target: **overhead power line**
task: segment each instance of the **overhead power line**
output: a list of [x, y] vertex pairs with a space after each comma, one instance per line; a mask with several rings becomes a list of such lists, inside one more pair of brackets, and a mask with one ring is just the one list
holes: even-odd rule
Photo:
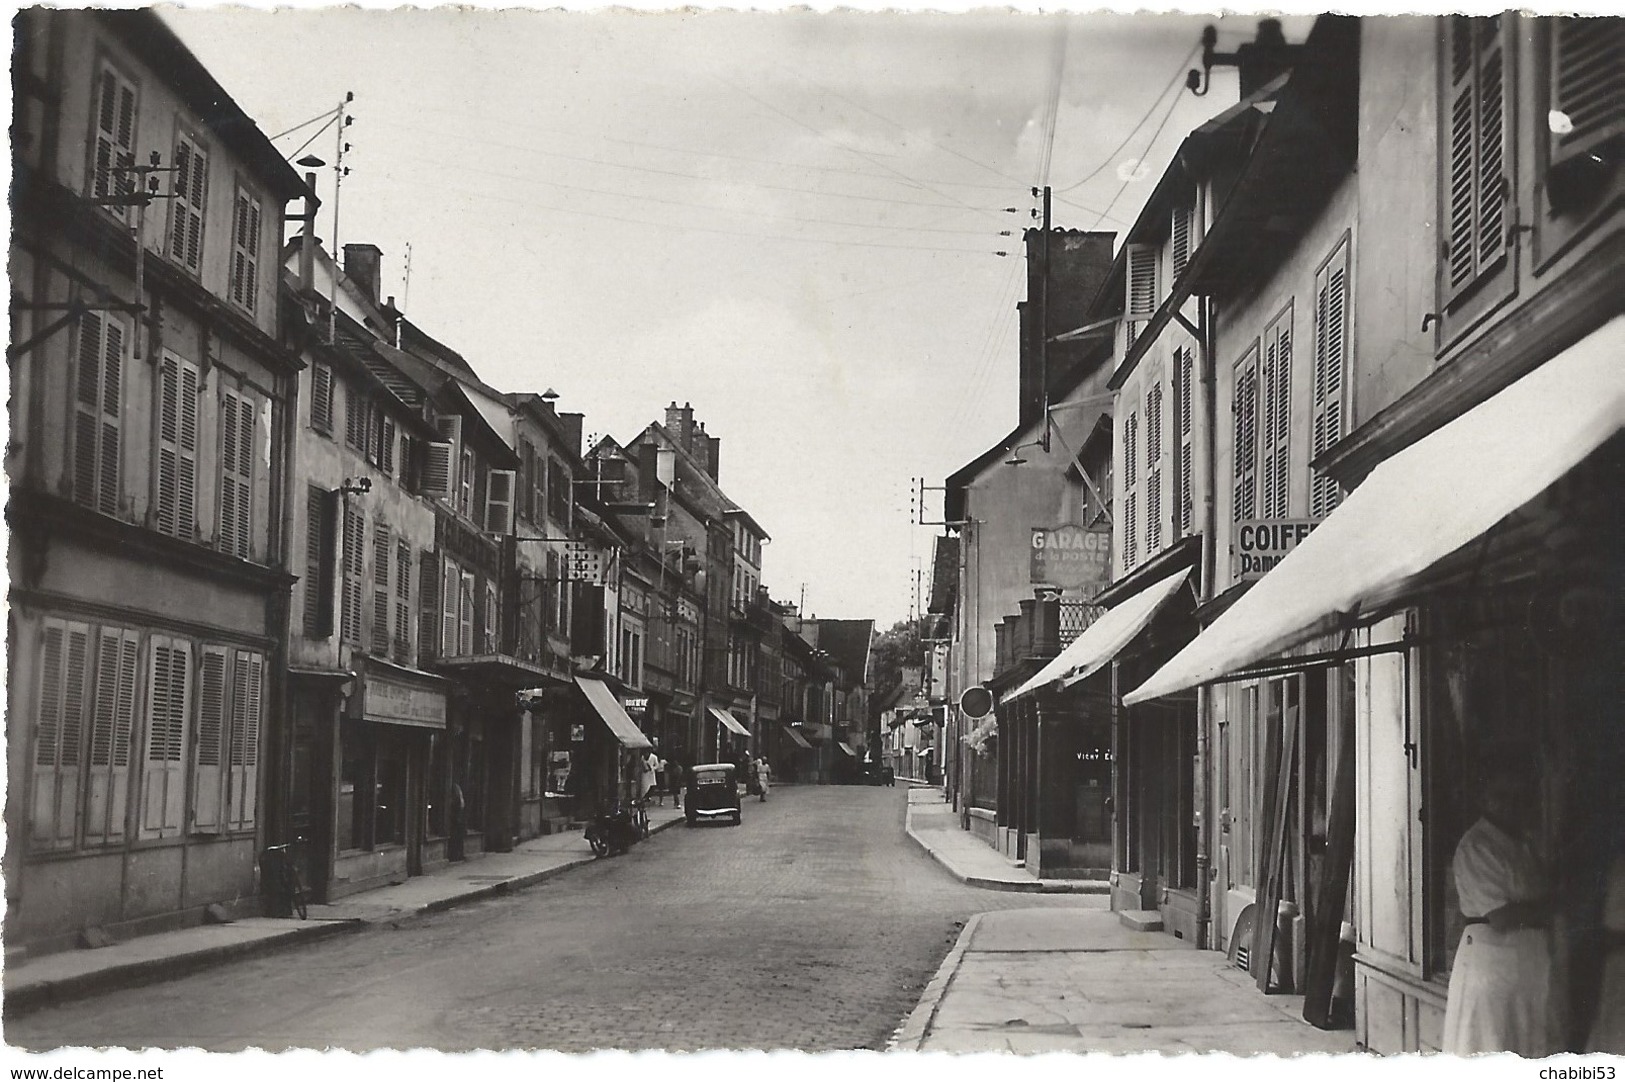
[[1103, 157], [1099, 165], [1087, 175], [1072, 184], [1056, 189], [1056, 196], [1072, 191], [1089, 182], [1116, 161], [1118, 154], [1124, 149], [1150, 118], [1171, 89], [1183, 88], [1186, 69], [1199, 50], [1200, 44], [1190, 50], [1178, 65], [1173, 81], [1162, 89], [1141, 117], [1115, 148]]

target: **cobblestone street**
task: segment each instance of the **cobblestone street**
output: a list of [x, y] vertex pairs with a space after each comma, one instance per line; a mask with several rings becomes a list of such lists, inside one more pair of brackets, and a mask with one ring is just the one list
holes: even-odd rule
[[967, 888], [944, 873], [903, 834], [904, 788], [779, 787], [766, 803], [747, 801], [743, 826], [668, 830], [623, 856], [597, 862], [516, 895], [226, 966], [155, 986], [121, 991], [7, 1021], [8, 1042], [34, 1049], [90, 1044], [235, 1050], [251, 1047], [413, 1048], [635, 1049], [792, 1048], [807, 1050], [879, 1048], [915, 1002], [965, 920], [977, 911], [1042, 906], [1102, 907], [1103, 898], [1011, 894]]

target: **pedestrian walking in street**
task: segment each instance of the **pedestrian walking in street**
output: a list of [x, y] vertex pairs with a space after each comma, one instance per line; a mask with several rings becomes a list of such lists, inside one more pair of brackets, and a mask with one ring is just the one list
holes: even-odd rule
[[665, 785], [672, 798], [674, 807], [681, 807], [681, 794], [684, 770], [683, 764], [674, 755], [667, 758], [665, 762]]
[[1512, 760], [1498, 760], [1488, 768], [1481, 792], [1482, 815], [1463, 835], [1455, 851], [1452, 867], [1465, 924], [1451, 971], [1442, 1043], [1444, 1052], [1457, 1055], [1510, 1051], [1526, 1057], [1543, 1057], [1559, 1051], [1561, 1027], [1554, 1006], [1551, 951], [1548, 933], [1550, 905], [1542, 887], [1546, 881], [1540, 865], [1526, 838], [1530, 809], [1536, 807], [1535, 787]]
[[756, 772], [759, 800], [766, 801], [770, 786], [770, 768], [765, 754], [756, 761]]
[[638, 775], [637, 800], [646, 801], [649, 794], [655, 787], [660, 767], [660, 760], [652, 748], [640, 761]]

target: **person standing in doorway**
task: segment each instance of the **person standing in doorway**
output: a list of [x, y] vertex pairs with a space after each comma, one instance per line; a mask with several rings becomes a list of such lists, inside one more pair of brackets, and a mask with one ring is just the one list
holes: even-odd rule
[[1465, 924], [1450, 977], [1442, 1044], [1444, 1052], [1457, 1055], [1510, 1051], [1526, 1057], [1543, 1057], [1561, 1051], [1561, 1029], [1555, 1008], [1551, 948], [1548, 931], [1551, 906], [1544, 893], [1542, 869], [1527, 839], [1538, 794], [1527, 776], [1512, 761], [1497, 761], [1486, 770], [1480, 794], [1482, 814], [1458, 842], [1452, 867]]

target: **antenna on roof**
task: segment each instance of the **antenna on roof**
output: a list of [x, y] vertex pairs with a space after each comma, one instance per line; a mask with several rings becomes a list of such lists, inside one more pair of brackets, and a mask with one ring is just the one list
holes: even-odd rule
[[412, 245], [409, 240], [405, 245], [404, 268], [404, 275], [401, 310], [406, 307], [409, 294], [412, 258]]

